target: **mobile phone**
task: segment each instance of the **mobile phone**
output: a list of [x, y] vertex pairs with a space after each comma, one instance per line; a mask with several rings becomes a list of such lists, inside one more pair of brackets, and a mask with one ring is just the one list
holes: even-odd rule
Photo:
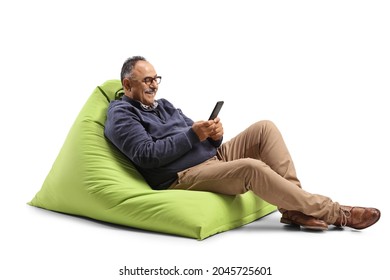
[[224, 101], [218, 101], [215, 106], [209, 118], [209, 120], [214, 120], [218, 115], [224, 103]]

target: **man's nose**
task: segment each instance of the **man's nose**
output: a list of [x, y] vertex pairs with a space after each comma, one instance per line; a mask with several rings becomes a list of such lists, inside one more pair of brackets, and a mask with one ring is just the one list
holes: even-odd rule
[[154, 79], [153, 79], [150, 85], [150, 87], [154, 88], [158, 88], [158, 84], [156, 80]]

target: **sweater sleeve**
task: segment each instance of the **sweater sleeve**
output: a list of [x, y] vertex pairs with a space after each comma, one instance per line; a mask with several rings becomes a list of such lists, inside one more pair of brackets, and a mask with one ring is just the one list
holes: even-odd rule
[[105, 134], [108, 139], [135, 164], [143, 168], [155, 168], [163, 166], [179, 158], [192, 149], [193, 145], [200, 141], [190, 126], [175, 134], [161, 139], [153, 139], [151, 135], [147, 132], [139, 117], [126, 106], [110, 106], [107, 112], [107, 119], [105, 125]]

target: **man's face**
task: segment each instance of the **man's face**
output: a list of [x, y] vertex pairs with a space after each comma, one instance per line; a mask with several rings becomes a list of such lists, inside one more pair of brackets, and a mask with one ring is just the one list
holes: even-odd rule
[[156, 72], [153, 66], [149, 62], [145, 61], [138, 61], [135, 66], [133, 70], [131, 78], [127, 78], [128, 81], [125, 84], [125, 91], [132, 99], [137, 100], [146, 105], [153, 105], [155, 98], [158, 88], [158, 84], [155, 79], [157, 76]]

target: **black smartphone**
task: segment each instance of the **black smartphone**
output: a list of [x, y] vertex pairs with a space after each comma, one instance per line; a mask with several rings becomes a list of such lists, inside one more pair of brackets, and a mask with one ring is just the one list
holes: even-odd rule
[[215, 106], [209, 118], [209, 120], [211, 120], [215, 119], [218, 115], [224, 103], [224, 101], [218, 101]]

